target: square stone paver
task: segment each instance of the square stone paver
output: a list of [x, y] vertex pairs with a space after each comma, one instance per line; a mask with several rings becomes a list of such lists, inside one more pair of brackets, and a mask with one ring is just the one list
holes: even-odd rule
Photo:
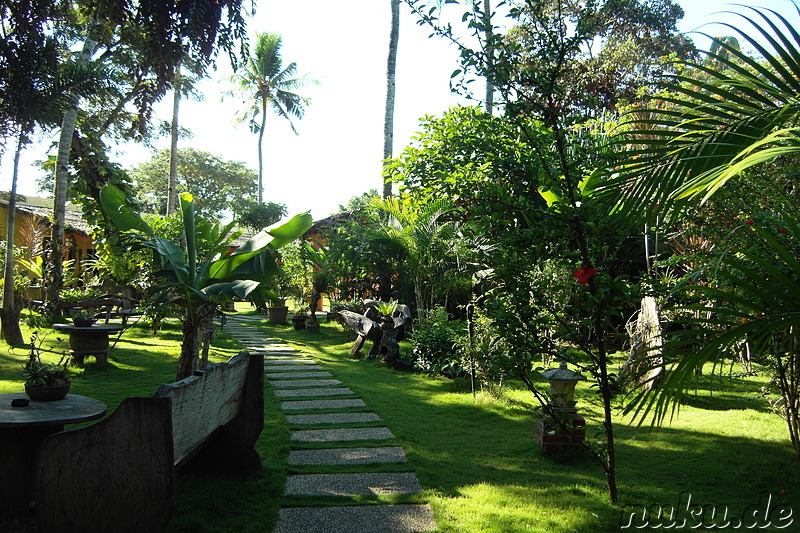
[[[314, 364], [298, 363], [292, 363], [290, 364], [271, 364], [269, 365], [265, 364], [265, 370], [272, 372], [273, 371], [279, 371], [318, 370], [322, 370], [322, 366]], [[331, 375], [327, 372], [328, 376]]]
[[354, 393], [347, 387], [336, 388], [328, 387], [326, 388], [312, 388], [294, 389], [292, 388], [276, 389], [273, 392], [277, 398], [304, 397], [333, 396], [346, 395], [350, 395]]
[[304, 507], [282, 508], [279, 512], [279, 520], [274, 529], [273, 533], [399, 533], [407, 533], [435, 531], [437, 527], [431, 507], [423, 504], [348, 506], [336, 507]]
[[288, 387], [320, 387], [334, 385], [341, 385], [342, 381], [335, 379], [297, 379], [293, 380], [283, 380], [269, 381], [269, 384], [275, 387], [285, 388]]
[[257, 344], [259, 345], [255, 345], [247, 346], [250, 350], [269, 353], [290, 353], [288, 354], [297, 353], [302, 353], [298, 349], [293, 347], [287, 346], [272, 346], [268, 344], [262, 343]]
[[281, 410], [287, 410], [321, 409], [334, 409], [354, 407], [367, 407], [363, 400], [359, 399], [341, 399], [339, 400], [312, 400], [290, 401], [285, 401], [281, 402]]
[[286, 421], [291, 424], [335, 424], [356, 423], [381, 421], [381, 419], [376, 413], [336, 413], [314, 414], [292, 415], [285, 415]]
[[290, 450], [288, 458], [288, 464], [293, 465], [342, 465], [388, 463], [395, 463], [408, 462], [403, 450], [399, 447], [370, 447], [368, 448], [341, 448], [310, 450]]
[[313, 371], [311, 372], [288, 372], [266, 373], [265, 377], [269, 379], [287, 379], [310, 378], [328, 378], [332, 376], [328, 371]]
[[369, 427], [365, 428], [345, 428], [323, 429], [300, 430], [292, 431], [290, 439], [294, 441], [307, 442], [330, 442], [364, 440], [382, 440], [395, 438], [389, 429], [385, 427]]
[[366, 495], [412, 494], [423, 490], [418, 480], [414, 473], [344, 473], [340, 474], [313, 474], [291, 475], [286, 478], [285, 495], [339, 496]]

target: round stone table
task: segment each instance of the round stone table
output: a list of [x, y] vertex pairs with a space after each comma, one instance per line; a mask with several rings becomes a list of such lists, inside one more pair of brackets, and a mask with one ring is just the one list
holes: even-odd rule
[[94, 399], [78, 395], [68, 394], [64, 399], [56, 401], [31, 401], [27, 407], [11, 407], [12, 399], [27, 398], [25, 392], [0, 394], [0, 515], [5, 510], [15, 514], [24, 513], [31, 502], [35, 500], [35, 464], [37, 447], [48, 435], [64, 430], [64, 425], [94, 420], [102, 417], [107, 412], [107, 407], [104, 403]]
[[69, 324], [55, 324], [51, 327], [57, 331], [68, 333], [73, 365], [82, 365], [86, 356], [91, 355], [95, 357], [98, 366], [105, 366], [108, 360], [109, 340], [109, 335], [118, 333], [124, 329], [121, 325], [107, 324], [96, 324], [89, 326], [76, 326]]

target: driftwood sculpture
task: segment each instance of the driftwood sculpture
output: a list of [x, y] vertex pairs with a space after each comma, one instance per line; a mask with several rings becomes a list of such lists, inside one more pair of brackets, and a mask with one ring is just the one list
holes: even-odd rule
[[396, 304], [390, 314], [382, 314], [377, 310], [381, 303], [374, 300], [365, 300], [364, 304], [367, 308], [364, 315], [349, 311], [340, 311], [339, 313], [345, 321], [358, 335], [350, 351], [352, 357], [357, 356], [366, 341], [370, 339], [373, 343], [368, 355], [374, 357], [380, 355], [382, 362], [393, 366], [399, 358], [399, 346], [398, 341], [402, 339], [406, 328], [410, 324], [411, 318], [410, 309], [404, 304]]

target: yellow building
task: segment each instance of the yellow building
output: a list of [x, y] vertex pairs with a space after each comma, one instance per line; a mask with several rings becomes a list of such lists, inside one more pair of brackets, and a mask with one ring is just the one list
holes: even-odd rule
[[[53, 211], [53, 200], [19, 195], [17, 200], [14, 242], [15, 246], [27, 248], [29, 252], [37, 249], [41, 250], [50, 242]], [[94, 243], [89, 234], [89, 226], [83, 218], [79, 207], [68, 202], [66, 211], [64, 259], [76, 259], [76, 269], [83, 258], [95, 255]], [[0, 240], [5, 241], [7, 234], [8, 203], [9, 193], [0, 191]]]

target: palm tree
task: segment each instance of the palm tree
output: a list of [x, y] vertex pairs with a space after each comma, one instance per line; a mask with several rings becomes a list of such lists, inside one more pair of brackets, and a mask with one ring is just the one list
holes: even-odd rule
[[[177, 185], [178, 158], [179, 154], [178, 143], [181, 134], [179, 122], [180, 103], [182, 98], [186, 96], [199, 97], [195, 87], [201, 77], [196, 74], [196, 64], [192, 64], [190, 58], [186, 57], [183, 62], [177, 66], [173, 78], [173, 103], [172, 118], [170, 128], [170, 151], [169, 174], [167, 193], [167, 204], [166, 215], [172, 215], [177, 211], [179, 206]], [[194, 67], [191, 71], [187, 71], [181, 67], [185, 64]]]
[[[394, 111], [395, 105], [396, 83], [396, 66], [399, 37], [399, 14], [400, 0], [390, 0], [391, 14], [391, 23], [390, 30], [389, 49], [387, 61], [387, 89], [385, 105], [384, 132], [383, 160], [385, 167], [393, 154]], [[389, 179], [385, 179], [383, 183], [383, 197], [386, 198], [392, 196], [392, 183]]]
[[[766, 28], [753, 19], [740, 14], [756, 31], [747, 33], [730, 26], [741, 38], [762, 55], [761, 61], [739, 50], [738, 39], [716, 39], [706, 61], [684, 63], [684, 73], [675, 75], [665, 88], [672, 95], [658, 98], [652, 108], [634, 112], [646, 118], [632, 121], [633, 126], [621, 136], [620, 144], [625, 145], [628, 160], [632, 161], [616, 179], [609, 180], [606, 185], [625, 194], [620, 206], [630, 214], [677, 215], [688, 200], [705, 201], [728, 181], [754, 166], [800, 150], [800, 129], [794, 126], [800, 114], [800, 38], [787, 20], [774, 11], [760, 8], [751, 8], [768, 24]], [[771, 53], [761, 42], [766, 42], [777, 51]], [[786, 32], [781, 32], [775, 20], [783, 24]], [[658, 204], [658, 213], [646, 207]]]
[[177, 177], [178, 155], [179, 119], [180, 102], [182, 81], [180, 75], [180, 65], [176, 70], [175, 78], [173, 82], [173, 107], [171, 124], [170, 129], [170, 159], [167, 198], [167, 207], [166, 212], [167, 216], [171, 215], [176, 212], [177, 206]]
[[297, 77], [297, 65], [293, 62], [284, 68], [281, 56], [282, 40], [280, 35], [269, 33], [256, 34], [256, 45], [252, 55], [245, 63], [241, 72], [234, 75], [233, 79], [239, 83], [239, 89], [246, 97], [248, 108], [245, 113], [249, 118], [251, 130], [258, 135], [258, 202], [263, 204], [263, 141], [266, 124], [267, 108], [271, 107], [274, 113], [288, 121], [296, 135], [297, 133], [291, 118], [302, 118], [309, 100], [294, 91], [316, 81], [304, 76]]
[[443, 198], [424, 204], [409, 203], [395, 197], [374, 199], [372, 206], [388, 220], [379, 227], [377, 240], [386, 244], [388, 249], [397, 250], [402, 271], [406, 272], [414, 288], [416, 308], [421, 320], [425, 320], [425, 312], [438, 305], [445, 305], [448, 294], [453, 291], [460, 273], [464, 272], [468, 263], [466, 259], [476, 245], [462, 234], [463, 225], [449, 218], [455, 207], [451, 200]]
[[[676, 221], [689, 205], [708, 200], [729, 181], [745, 175], [762, 186], [765, 194], [785, 196], [785, 192], [755, 171], [781, 157], [796, 156], [800, 148], [800, 37], [786, 19], [771, 9], [749, 8], [755, 16], [739, 15], [754, 29], [750, 31], [727, 25], [762, 56], [760, 60], [740, 51], [737, 39], [716, 39], [706, 61], [685, 63], [683, 73], [675, 76], [665, 104], [655, 106], [622, 137], [631, 164], [616, 171], [620, 177], [607, 181], [620, 199], [618, 208], [632, 216], [644, 218], [660, 215]], [[721, 303], [687, 306], [699, 316], [666, 340], [663, 353], [669, 370], [658, 387], [640, 391], [630, 407], [642, 416], [653, 414], [657, 423], [676, 408], [694, 378], [694, 369], [729, 353], [737, 343], [748, 342], [752, 351], [768, 361], [779, 398], [776, 409], [787, 422], [793, 448], [800, 456], [800, 290], [797, 285], [800, 270], [795, 243], [800, 236], [796, 203], [786, 202], [779, 215], [785, 225], [777, 233], [767, 228], [742, 226], [752, 238], [747, 248], [736, 247], [714, 261], [697, 269], [695, 275], [710, 271], [717, 284], [691, 286], [707, 302]]]
[[[16, 145], [7, 218], [3, 297], [2, 315], [2, 335], [9, 344], [20, 344], [23, 340], [19, 325], [19, 309], [15, 303], [14, 272], [14, 240], [16, 229], [16, 193], [21, 152], [30, 141], [29, 137], [37, 128], [48, 129], [56, 126], [66, 110], [72, 109], [77, 98], [102, 91], [107, 72], [82, 60], [59, 62], [55, 60], [59, 52], [58, 44], [55, 39], [49, 38], [44, 41], [40, 54], [26, 64], [27, 71], [14, 73], [18, 84], [24, 77], [29, 81], [5, 97], [6, 103], [14, 112], [14, 116], [8, 119], [16, 124]], [[63, 220], [60, 227], [63, 241]], [[53, 225], [55, 234], [57, 220]]]
[[[63, 251], [64, 234], [66, 222], [66, 210], [70, 157], [73, 137], [77, 123], [79, 99], [76, 95], [69, 95], [73, 97], [71, 104], [64, 111], [58, 145], [55, 173], [53, 201], [54, 208], [53, 217], [51, 247], [47, 272], [48, 281], [45, 296], [45, 304], [50, 314], [56, 316], [60, 314], [58, 304], [63, 284], [63, 271], [61, 258]], [[96, 17], [86, 36], [83, 47], [78, 59], [79, 63], [89, 67], [98, 44], [93, 35], [98, 26]]]

